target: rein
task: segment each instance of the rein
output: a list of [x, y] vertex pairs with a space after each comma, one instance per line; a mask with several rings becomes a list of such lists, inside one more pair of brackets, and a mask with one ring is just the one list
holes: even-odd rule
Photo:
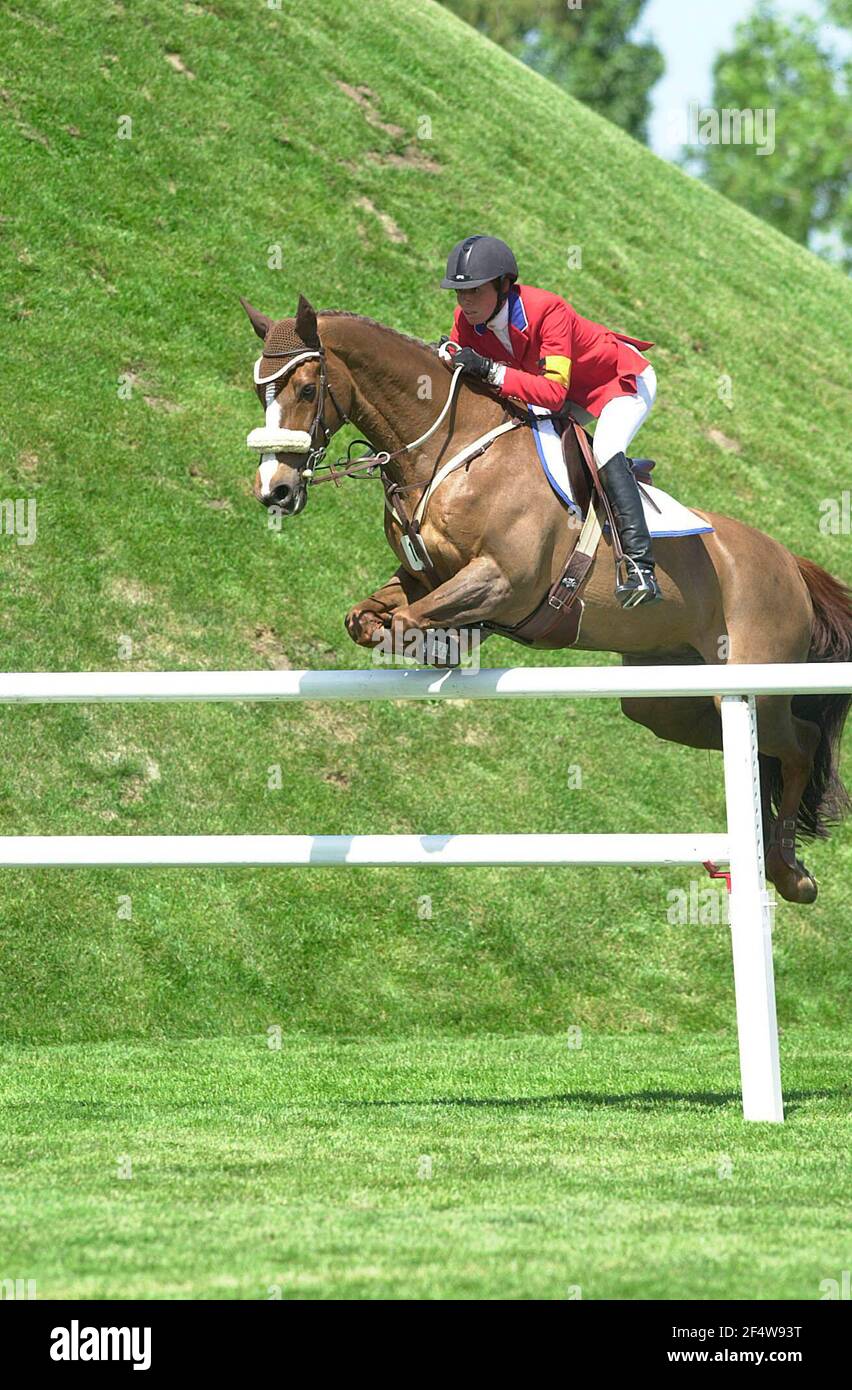
[[[333, 482], [339, 486], [339, 479], [346, 477], [375, 477], [377, 468], [381, 474], [388, 463], [414, 450], [427, 441], [438, 429], [451, 407], [462, 373], [458, 368], [453, 374], [446, 402], [438, 417], [429, 429], [417, 439], [392, 452], [385, 451], [364, 455], [354, 461], [350, 460], [353, 445], [364, 444], [371, 450], [373, 446], [367, 440], [357, 439], [350, 442], [346, 460], [338, 458], [337, 465], [347, 463], [345, 468], [337, 468], [330, 462], [323, 463], [322, 468], [329, 470], [326, 477], [310, 476], [309, 483]], [[395, 492], [404, 492], [423, 485], [419, 482], [405, 485], [389, 483]], [[321, 382], [326, 374], [324, 354], [321, 360]], [[329, 382], [329, 393], [338, 413], [342, 414], [332, 393]], [[354, 423], [344, 413], [342, 418], [349, 423]], [[382, 478], [387, 487], [389, 481]]]
[[[267, 410], [280, 389], [270, 383], [279, 382], [302, 361], [318, 359], [320, 364], [320, 386], [315, 414], [309, 431], [274, 430], [269, 427], [253, 430], [246, 439], [248, 447], [261, 451], [261, 463], [283, 452], [308, 453], [306, 464], [300, 471], [300, 477], [307, 486], [332, 481], [337, 487], [344, 478], [373, 478], [377, 471], [384, 488], [386, 506], [401, 529], [401, 544], [412, 569], [428, 571], [433, 577], [436, 571], [420, 534], [421, 525], [430, 497], [450, 471], [481, 455], [495, 439], [507, 431], [531, 423], [525, 413], [512, 414], [504, 405], [504, 421], [481, 436], [435, 469], [429, 481], [400, 484], [384, 475], [388, 464], [426, 443], [438, 430], [451, 408], [457, 393], [462, 369], [454, 369], [445, 405], [433, 424], [417, 439], [392, 452], [382, 451], [351, 460], [351, 449], [360, 443], [372, 450], [370, 442], [362, 438], [350, 441], [345, 459], [340, 457], [333, 463], [325, 458], [332, 432], [322, 414], [327, 393], [340, 419], [337, 429], [344, 423], [355, 424], [339, 404], [330, 382], [324, 348], [319, 344], [317, 348], [297, 348], [264, 352], [255, 364], [254, 377], [256, 384], [266, 387]], [[401, 495], [416, 488], [423, 489], [413, 515], [409, 516], [401, 502]], [[267, 377], [259, 377], [258, 370], [264, 358], [291, 359]]]
[[[353, 461], [351, 457], [352, 448], [360, 444], [373, 448], [368, 440], [358, 438], [350, 442], [346, 458], [340, 457], [333, 463], [325, 458], [329, 441], [333, 432], [325, 423], [323, 416], [324, 397], [328, 395], [340, 419], [339, 429], [343, 423], [355, 424], [338, 402], [330, 382], [324, 349], [321, 345], [316, 349], [297, 348], [280, 351], [265, 351], [255, 364], [255, 383], [264, 385], [283, 378], [303, 360], [320, 359], [320, 386], [316, 411], [310, 429], [305, 433], [310, 442], [308, 460], [300, 475], [309, 486], [331, 481], [338, 486], [343, 478], [374, 478], [378, 469], [381, 476], [387, 464], [419, 447], [431, 438], [438, 429], [449, 411], [457, 392], [462, 371], [459, 367], [453, 373], [447, 398], [441, 412], [428, 430], [417, 439], [392, 452], [384, 451], [364, 455]], [[302, 451], [298, 432], [278, 432], [284, 435], [295, 434], [296, 439], [280, 441], [267, 430], [253, 430], [247, 438], [248, 447], [271, 453]], [[297, 358], [266, 377], [259, 377], [257, 369], [264, 358]], [[422, 487], [423, 483], [397, 484], [382, 477], [383, 483], [399, 493]], [[324, 435], [323, 444], [318, 447], [314, 441], [319, 431]], [[528, 424], [527, 419], [517, 416], [516, 424]], [[476, 452], [481, 454], [487, 446], [487, 442]], [[326, 476], [316, 476], [322, 469]]]

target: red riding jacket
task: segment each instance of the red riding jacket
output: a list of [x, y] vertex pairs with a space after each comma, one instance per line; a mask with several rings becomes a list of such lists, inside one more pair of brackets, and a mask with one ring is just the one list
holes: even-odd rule
[[509, 354], [500, 339], [484, 325], [471, 325], [457, 306], [450, 338], [461, 346], [468, 346], [500, 363], [508, 364], [499, 394], [558, 411], [568, 399], [585, 408], [595, 418], [610, 399], [636, 392], [636, 376], [649, 364], [641, 352], [654, 344], [620, 334], [581, 316], [568, 302], [550, 291], [515, 283], [509, 293], [508, 333], [514, 350]]

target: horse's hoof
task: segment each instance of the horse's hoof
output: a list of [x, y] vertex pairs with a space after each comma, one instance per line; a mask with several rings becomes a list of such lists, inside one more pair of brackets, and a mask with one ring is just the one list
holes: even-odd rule
[[797, 860], [795, 867], [790, 866], [782, 857], [777, 846], [771, 846], [766, 856], [766, 874], [784, 900], [799, 904], [809, 904], [815, 901], [818, 891], [816, 881], [801, 861]]
[[375, 645], [377, 632], [381, 631], [385, 625], [381, 616], [370, 610], [363, 610], [357, 607], [348, 612], [344, 621], [347, 632], [353, 642], [361, 646], [370, 647]]

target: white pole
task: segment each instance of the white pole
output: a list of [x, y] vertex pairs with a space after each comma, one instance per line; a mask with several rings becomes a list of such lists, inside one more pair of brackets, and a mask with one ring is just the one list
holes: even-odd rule
[[604, 696], [658, 697], [690, 695], [798, 693], [843, 693], [852, 690], [852, 662], [775, 665], [635, 667], [571, 667], [485, 668], [477, 671], [418, 669], [373, 669], [326, 671], [81, 672], [0, 674], [0, 704], [97, 702], [204, 701], [448, 699], [573, 698]]
[[721, 702], [725, 780], [731, 880], [730, 917], [744, 1119], [782, 1123], [784, 1117], [781, 1084], [771, 936], [772, 922], [765, 877], [755, 700], [751, 697], [725, 696]]
[[414, 865], [428, 866], [528, 865], [675, 865], [700, 863], [708, 859], [727, 861], [727, 835], [721, 834], [554, 834], [368, 835], [205, 835], [0, 836], [0, 867], [41, 866], [213, 865], [352, 866]]

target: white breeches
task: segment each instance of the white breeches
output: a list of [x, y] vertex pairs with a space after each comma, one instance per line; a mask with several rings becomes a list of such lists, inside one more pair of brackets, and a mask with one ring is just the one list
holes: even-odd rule
[[600, 467], [616, 454], [622, 452], [626, 453], [629, 444], [650, 412], [656, 396], [656, 376], [653, 366], [649, 365], [636, 378], [637, 394], [619, 396], [608, 402], [601, 411], [593, 437], [593, 451], [596, 464]]

